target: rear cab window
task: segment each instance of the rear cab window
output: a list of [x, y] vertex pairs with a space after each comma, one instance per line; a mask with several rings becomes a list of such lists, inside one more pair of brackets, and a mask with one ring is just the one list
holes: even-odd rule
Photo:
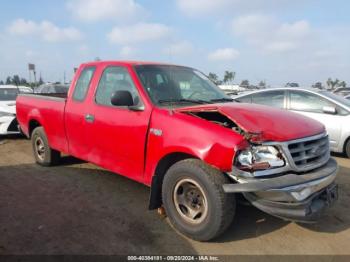
[[73, 94], [73, 99], [76, 101], [84, 101], [85, 98], [91, 82], [91, 80], [94, 74], [96, 68], [93, 66], [89, 66], [91, 67], [87, 67], [82, 70], [75, 86]]

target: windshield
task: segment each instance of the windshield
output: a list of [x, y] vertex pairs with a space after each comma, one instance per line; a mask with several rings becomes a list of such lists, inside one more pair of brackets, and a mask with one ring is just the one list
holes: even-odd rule
[[17, 89], [5, 88], [0, 88], [0, 101], [12, 101], [16, 100], [17, 94], [18, 94], [18, 90]]
[[139, 65], [134, 67], [137, 74], [147, 92], [154, 103], [158, 105], [180, 104], [187, 103], [192, 104], [221, 102], [232, 101], [232, 99], [227, 96], [204, 75], [200, 72], [191, 68], [168, 65]]
[[346, 99], [343, 97], [339, 95], [337, 95], [327, 91], [320, 91], [320, 93], [334, 100], [339, 103], [348, 107], [350, 107], [350, 100]]

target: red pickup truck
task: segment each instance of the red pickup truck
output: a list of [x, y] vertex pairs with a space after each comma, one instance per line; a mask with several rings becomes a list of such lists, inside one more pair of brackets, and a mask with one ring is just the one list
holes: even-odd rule
[[60, 97], [30, 94], [17, 96], [17, 117], [22, 130], [31, 139], [35, 158], [38, 164], [46, 166], [58, 164], [61, 152], [93, 163], [104, 168], [142, 183], [150, 187], [150, 210], [163, 207], [173, 226], [188, 237], [202, 241], [213, 239], [222, 233], [233, 221], [237, 196], [242, 196], [256, 207], [272, 215], [288, 220], [304, 222], [316, 221], [327, 207], [331, 205], [337, 197], [337, 187], [334, 181], [337, 171], [337, 163], [330, 157], [328, 136], [321, 124], [313, 120], [294, 113], [263, 106], [235, 102], [227, 96], [200, 72], [192, 68], [158, 63], [111, 61], [85, 63], [79, 67], [66, 97]]

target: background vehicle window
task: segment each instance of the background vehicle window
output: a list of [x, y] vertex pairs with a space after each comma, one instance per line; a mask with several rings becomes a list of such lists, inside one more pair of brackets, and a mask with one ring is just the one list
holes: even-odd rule
[[74, 100], [83, 101], [85, 97], [91, 81], [93, 75], [95, 70], [95, 67], [88, 67], [84, 69], [83, 69], [76, 84], [73, 95], [73, 98]]
[[250, 103], [252, 102], [252, 98], [251, 95], [246, 96], [237, 98], [234, 98], [236, 101], [244, 103]]
[[126, 68], [122, 67], [107, 67], [104, 71], [101, 77], [97, 90], [95, 99], [97, 104], [107, 105], [112, 106], [111, 101], [111, 97], [113, 93], [120, 90], [124, 90], [129, 91], [132, 95], [135, 105], [139, 104], [139, 98], [137, 90], [133, 83], [133, 82]]
[[299, 92], [291, 91], [290, 94], [290, 109], [292, 110], [305, 111], [310, 112], [323, 113], [323, 107], [336, 107], [334, 104], [319, 96], [310, 93], [304, 92]]
[[270, 91], [266, 92], [263, 92], [255, 94], [252, 95], [252, 103], [260, 104], [274, 107], [279, 108], [284, 108], [284, 102], [285, 92], [283, 91]]
[[16, 100], [16, 98], [18, 94], [18, 90], [14, 88], [13, 89], [7, 88], [0, 88], [0, 101], [11, 101]]

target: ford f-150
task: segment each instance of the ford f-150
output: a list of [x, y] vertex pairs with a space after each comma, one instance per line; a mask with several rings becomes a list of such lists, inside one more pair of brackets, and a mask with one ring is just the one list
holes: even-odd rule
[[119, 61], [100, 61], [82, 64], [76, 72], [67, 96], [54, 96], [29, 94], [17, 96], [17, 118], [23, 132], [31, 139], [35, 158], [38, 164], [46, 166], [58, 164], [61, 152], [91, 162], [106, 169], [137, 181], [150, 187], [149, 209], [164, 208], [169, 220], [176, 229], [190, 238], [202, 241], [212, 240], [226, 230], [233, 220], [237, 196], [242, 196], [256, 207], [274, 216], [287, 220], [302, 222], [315, 222], [337, 197], [337, 187], [334, 181], [337, 173], [337, 163], [330, 157], [328, 137], [323, 124], [298, 114], [264, 106], [233, 102], [202, 73], [192, 68], [158, 63]]

